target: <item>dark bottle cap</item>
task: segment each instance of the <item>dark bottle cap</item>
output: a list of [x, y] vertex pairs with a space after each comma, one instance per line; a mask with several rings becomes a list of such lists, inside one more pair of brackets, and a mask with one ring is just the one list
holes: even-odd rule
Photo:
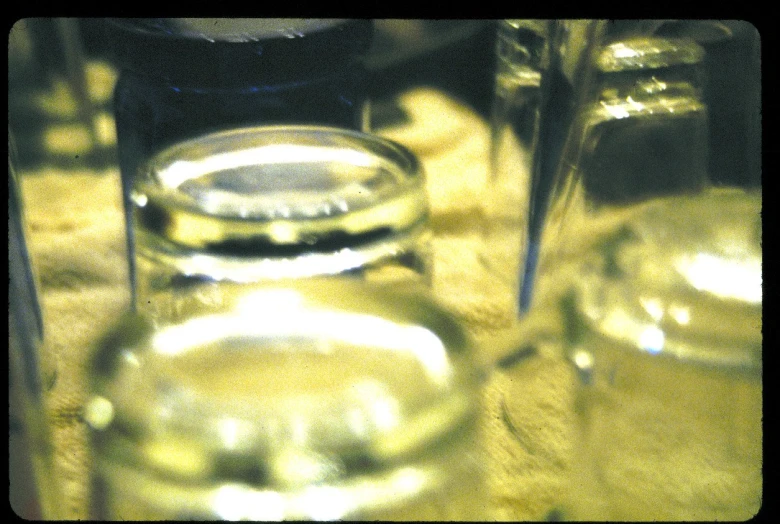
[[227, 88], [241, 86], [269, 87], [275, 84], [303, 81], [335, 73], [356, 62], [370, 47], [374, 26], [370, 19], [330, 19], [154, 18], [111, 18], [106, 21], [112, 40], [115, 56], [119, 66], [146, 76], [159, 78], [177, 85], [195, 87]]

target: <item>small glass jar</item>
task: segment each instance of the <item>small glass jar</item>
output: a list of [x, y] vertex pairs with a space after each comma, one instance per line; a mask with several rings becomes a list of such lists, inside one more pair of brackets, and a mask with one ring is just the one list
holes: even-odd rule
[[[323, 276], [350, 275], [371, 280], [406, 280], [428, 282], [430, 275], [428, 204], [421, 165], [406, 148], [377, 136], [341, 129], [312, 126], [263, 126], [237, 129], [206, 135], [174, 145], [158, 154], [138, 171], [132, 195], [134, 227], [137, 239], [137, 307], [161, 318], [175, 314], [176, 303], [188, 294], [194, 283], [231, 281], [244, 283]], [[220, 287], [212, 286], [217, 295]]]
[[193, 298], [185, 303], [179, 321], [156, 326], [142, 314], [130, 313], [98, 345], [90, 374], [90, 397], [84, 410], [94, 443], [95, 465], [94, 518], [146, 520], [472, 520], [484, 511], [482, 476], [475, 440], [480, 375], [475, 365], [473, 347], [461, 326], [424, 293], [348, 279], [309, 279], [251, 288], [225, 283], [221, 302], [208, 305]]
[[639, 36], [631, 36], [602, 45], [593, 58], [593, 78], [588, 90], [587, 100], [578, 111], [562, 156], [545, 226], [540, 264], [555, 264], [559, 249], [598, 226], [596, 217], [607, 208], [617, 212], [658, 197], [701, 192], [708, 186], [709, 125], [707, 107], [702, 98], [704, 50], [694, 40]]
[[[628, 20], [621, 23], [571, 21], [562, 42], [572, 49], [562, 49], [558, 67], [551, 66], [551, 90], [547, 114], [542, 115], [537, 169], [530, 193], [529, 230], [520, 301], [523, 311], [532, 307], [535, 277], [552, 269], [586, 238], [603, 227], [598, 218], [601, 210], [610, 209], [618, 213], [636, 204], [661, 196], [696, 193], [708, 186], [708, 109], [702, 98], [704, 49], [691, 39], [646, 36], [641, 22]], [[561, 75], [559, 69], [565, 72], [573, 68], [574, 73]], [[574, 78], [574, 84], [558, 79]]]
[[156, 153], [175, 143], [201, 135], [239, 126], [289, 124], [313, 124], [368, 131], [369, 118], [363, 58], [371, 43], [374, 28], [371, 19], [164, 18], [127, 19], [108, 19], [107, 27], [120, 73], [114, 95], [118, 153], [125, 200], [131, 281], [135, 273], [132, 269], [134, 244], [131, 224], [129, 194], [139, 167]]
[[565, 351], [577, 374], [576, 410], [578, 429], [571, 483], [560, 517], [573, 520], [747, 521], [760, 510], [763, 489], [762, 466], [762, 271], [760, 193], [721, 188], [697, 196], [662, 198], [637, 214], [586, 260], [584, 272], [572, 295], [562, 303], [566, 319]]

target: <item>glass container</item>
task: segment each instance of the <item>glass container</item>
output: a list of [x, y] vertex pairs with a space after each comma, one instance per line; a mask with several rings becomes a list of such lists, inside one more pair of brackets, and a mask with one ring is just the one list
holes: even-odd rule
[[248, 125], [311, 124], [367, 130], [369, 120], [363, 59], [371, 43], [373, 27], [371, 19], [185, 18], [108, 19], [106, 24], [119, 74], [114, 99], [118, 153], [127, 215], [128, 248], [132, 290], [134, 235], [132, 227], [130, 194], [139, 166], [161, 150], [178, 142], [212, 132]]
[[[139, 171], [132, 194], [134, 227], [137, 235], [137, 307], [159, 317], [174, 314], [177, 301], [188, 294], [195, 283], [228, 281], [246, 283], [271, 280], [346, 275], [372, 280], [409, 280], [426, 282], [430, 275], [428, 204], [421, 165], [407, 149], [393, 142], [361, 132], [313, 126], [261, 126], [223, 131], [180, 143], [159, 153]], [[201, 292], [209, 288], [219, 295], [219, 286], [200, 286]]]
[[196, 299], [185, 302], [179, 320], [155, 326], [145, 315], [128, 313], [98, 346], [91, 368], [90, 397], [85, 410], [94, 445], [96, 470], [95, 519], [297, 520], [472, 520], [483, 512], [481, 464], [476, 453], [477, 389], [480, 381], [469, 338], [455, 320], [418, 289], [407, 289], [347, 279], [308, 279], [251, 288], [225, 283], [222, 302], [207, 305]]
[[580, 281], [561, 305], [566, 319], [565, 352], [578, 374], [575, 410], [578, 418], [578, 436], [571, 484], [561, 515], [564, 519], [625, 521], [648, 520], [747, 521], [760, 510], [763, 495], [762, 366], [762, 272], [760, 192], [735, 189], [714, 189], [697, 196], [662, 198], [645, 208], [587, 258]]
[[593, 72], [586, 99], [577, 112], [561, 157], [556, 183], [544, 221], [540, 269], [566, 255], [568, 247], [578, 245], [575, 239], [599, 232], [605, 217], [617, 216], [655, 198], [680, 194], [694, 194], [708, 188], [709, 121], [707, 107], [702, 99], [703, 49], [691, 39], [672, 39], [631, 35], [608, 43], [596, 50], [592, 56]]

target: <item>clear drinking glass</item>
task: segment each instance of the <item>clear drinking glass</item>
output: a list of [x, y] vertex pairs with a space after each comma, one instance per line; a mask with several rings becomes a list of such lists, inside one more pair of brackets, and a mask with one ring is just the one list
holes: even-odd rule
[[[497, 23], [495, 89], [491, 113], [491, 133], [490, 176], [482, 201], [484, 247], [481, 258], [486, 268], [501, 279], [504, 285], [519, 292], [522, 282], [522, 262], [525, 258], [527, 246], [527, 224], [530, 201], [529, 197], [535, 158], [538, 154], [543, 92], [543, 78], [547, 81], [554, 28], [552, 21], [540, 20], [502, 20]], [[519, 309], [519, 295], [514, 306]]]
[[[686, 25], [674, 20], [623, 21], [607, 23], [585, 61], [587, 70], [581, 96], [556, 168], [555, 184], [540, 222], [540, 273], [552, 268], [558, 261], [575, 255], [582, 245], [581, 239], [595, 239], [621, 215], [658, 197], [701, 192], [707, 188], [729, 186], [760, 189], [760, 95], [760, 58], [757, 32], [738, 24], [728, 34], [717, 21], [700, 21]], [[740, 138], [729, 141], [728, 122], [732, 122]], [[729, 85], [736, 88], [725, 94], [721, 85]], [[733, 76], [740, 76], [739, 87], [734, 84]]]
[[[221, 281], [248, 283], [285, 279], [345, 275], [370, 280], [428, 282], [430, 275], [428, 200], [420, 164], [408, 150], [391, 141], [357, 131], [313, 126], [265, 126], [236, 129], [207, 135], [175, 145], [159, 153], [137, 173], [133, 190], [133, 226], [136, 232], [137, 308], [160, 318], [175, 315], [178, 301], [188, 296], [196, 283], [215, 283], [198, 287], [203, 300], [218, 299]], [[214, 289], [215, 297], [205, 296], [206, 289]]]
[[481, 464], [475, 452], [479, 378], [470, 341], [460, 324], [417, 288], [406, 289], [351, 279], [308, 279], [251, 287], [222, 282], [222, 302], [207, 304], [192, 297], [183, 301], [179, 320], [156, 325], [142, 313], [128, 313], [97, 347], [90, 374], [90, 397], [84, 410], [94, 443], [96, 471], [94, 518], [153, 520], [473, 520], [483, 513]]
[[373, 28], [371, 19], [175, 18], [118, 18], [105, 21], [119, 73], [114, 96], [117, 142], [126, 213], [131, 292], [135, 292], [134, 237], [130, 196], [138, 169], [155, 154], [172, 145], [205, 134], [243, 126], [294, 124], [320, 125], [367, 131], [369, 120], [366, 81], [363, 58], [371, 43]]
[[[760, 128], [760, 47], [756, 31], [744, 25], [711, 21], [625, 20], [599, 23], [580, 63], [571, 115], [552, 166], [550, 191], [530, 192], [542, 212], [531, 219], [529, 245], [540, 239], [538, 271], [530, 280], [534, 254], [529, 247], [523, 289], [557, 296], [564, 283], [570, 291], [549, 310], [549, 300], [530, 307], [527, 326], [541, 325], [545, 319], [563, 317], [561, 348], [578, 375], [574, 408], [578, 423], [571, 483], [561, 505], [549, 514], [549, 520], [742, 520], [751, 518], [762, 506], [762, 334], [761, 244]], [[723, 159], [730, 121], [741, 137], [728, 145], [728, 163]], [[561, 47], [559, 71], [566, 71], [567, 49]], [[541, 349], [548, 341], [539, 339], [530, 344]]]
[[519, 316], [530, 307], [541, 237], [544, 228], [548, 202], [556, 177], [560, 158], [584, 90], [589, 84], [590, 67], [588, 59], [594, 47], [600, 45], [606, 22], [598, 20], [504, 20], [499, 23], [496, 51], [497, 60], [494, 97], [491, 118], [491, 173], [483, 197], [483, 229], [484, 249], [482, 257], [488, 271], [499, 277], [513, 292], [515, 299], [515, 313]]
[[760, 510], [763, 496], [762, 365], [762, 308], [761, 193], [724, 187], [693, 196], [676, 196], [659, 199], [635, 214], [598, 249], [587, 254], [579, 282], [561, 304], [565, 320], [564, 352], [577, 372], [576, 410], [578, 429], [570, 487], [556, 516], [569, 520], [635, 521], [640, 520], [750, 520]]

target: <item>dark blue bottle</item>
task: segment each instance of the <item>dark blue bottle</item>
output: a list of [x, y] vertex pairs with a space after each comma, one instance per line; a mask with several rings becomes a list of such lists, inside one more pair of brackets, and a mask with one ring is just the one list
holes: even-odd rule
[[213, 131], [247, 125], [276, 124], [319, 124], [365, 131], [369, 127], [363, 57], [371, 44], [373, 25], [370, 19], [158, 19], [108, 19], [107, 26], [120, 72], [114, 96], [118, 151], [126, 215], [131, 288], [134, 295], [134, 246], [129, 196], [138, 166], [166, 146]]

